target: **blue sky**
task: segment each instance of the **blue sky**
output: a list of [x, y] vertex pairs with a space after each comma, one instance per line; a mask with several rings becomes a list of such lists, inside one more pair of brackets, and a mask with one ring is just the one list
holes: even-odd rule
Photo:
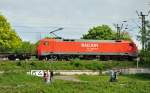
[[54, 30], [60, 27], [63, 27], [64, 29], [56, 33], [56, 34], [65, 38], [72, 38], [79, 39], [82, 35], [83, 34], [87, 33], [88, 29], [94, 26], [105, 24], [110, 25], [114, 30], [113, 24], [117, 23], [121, 24], [123, 20], [127, 20], [128, 21], [126, 24], [128, 23], [129, 27], [128, 31], [133, 38], [136, 42], [140, 46], [138, 42], [136, 40], [136, 35], [138, 32], [138, 28], [136, 24], [140, 24], [140, 21], [135, 11], [137, 10], [139, 11], [143, 11], [145, 14], [150, 8], [150, 1], [148, 0], [0, 0], [0, 12], [4, 15], [5, 15], [16, 31], [22, 38], [24, 40], [28, 40], [32, 42], [34, 42], [42, 37], [47, 36], [48, 36], [50, 31]]

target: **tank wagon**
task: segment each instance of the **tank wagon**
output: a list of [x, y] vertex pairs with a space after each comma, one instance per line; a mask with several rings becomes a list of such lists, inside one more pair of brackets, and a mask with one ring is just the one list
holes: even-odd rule
[[127, 59], [132, 60], [132, 59], [137, 57], [137, 48], [135, 44], [133, 42], [125, 40], [84, 40], [66, 39], [56, 39], [50, 38], [52, 39], [44, 39], [40, 40], [39, 44], [37, 48], [38, 55], [38, 59], [41, 60], [46, 59], [44, 60], [53, 59], [66, 59], [66, 60], [74, 58], [87, 59], [99, 59], [103, 60], [110, 59]]

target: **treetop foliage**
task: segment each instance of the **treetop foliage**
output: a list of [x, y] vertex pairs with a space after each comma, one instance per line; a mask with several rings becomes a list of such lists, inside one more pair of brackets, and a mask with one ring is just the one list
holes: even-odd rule
[[114, 34], [110, 27], [106, 25], [102, 25], [102, 26], [93, 27], [93, 28], [89, 30], [87, 34], [84, 34], [82, 38], [85, 39], [94, 39], [105, 40], [114, 39], [113, 34]]
[[[108, 25], [100, 25], [102, 26], [98, 26], [91, 28], [88, 32], [88, 33], [83, 35], [82, 39], [90, 39], [105, 40], [116, 40], [117, 33], [111, 29]], [[131, 38], [128, 33], [129, 32], [121, 32], [121, 38], [119, 39], [126, 40], [131, 40]]]
[[10, 24], [4, 16], [0, 14], [0, 52], [2, 52], [10, 49], [19, 47], [21, 43], [22, 40], [21, 39], [16, 33], [14, 29], [13, 30]]

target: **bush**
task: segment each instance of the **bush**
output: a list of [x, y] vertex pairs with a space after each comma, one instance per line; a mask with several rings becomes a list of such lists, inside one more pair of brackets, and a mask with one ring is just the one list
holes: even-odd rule
[[74, 65], [75, 67], [79, 67], [81, 64], [79, 62], [75, 62]]
[[104, 66], [102, 65], [104, 64], [97, 63], [93, 63], [91, 64], [87, 64], [86, 63], [85, 68], [89, 69], [98, 70], [102, 70]]
[[35, 62], [31, 62], [30, 65], [34, 67], [36, 67], [36, 63]]
[[15, 65], [20, 66], [22, 65], [21, 62], [16, 62], [18, 63]]
[[139, 55], [140, 55], [140, 61], [143, 62], [145, 63], [143, 64], [150, 65], [150, 51], [144, 51], [142, 50]]
[[82, 66], [83, 65], [79, 62], [70, 61], [72, 62], [68, 63], [72, 66], [75, 66], [77, 68]]

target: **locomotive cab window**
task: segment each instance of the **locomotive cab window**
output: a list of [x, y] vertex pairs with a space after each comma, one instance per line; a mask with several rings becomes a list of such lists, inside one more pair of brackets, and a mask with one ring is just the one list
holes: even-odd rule
[[49, 44], [48, 40], [47, 42], [46, 40], [44, 43], [45, 46], [48, 46]]

